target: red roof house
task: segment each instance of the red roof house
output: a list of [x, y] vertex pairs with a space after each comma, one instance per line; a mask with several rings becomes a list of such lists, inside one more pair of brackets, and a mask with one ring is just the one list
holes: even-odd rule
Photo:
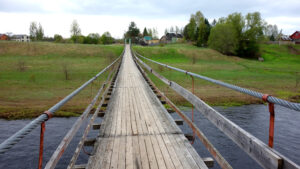
[[290, 36], [291, 39], [297, 43], [300, 43], [300, 31], [297, 31], [291, 35]]
[[9, 40], [9, 37], [5, 34], [0, 34], [0, 40]]

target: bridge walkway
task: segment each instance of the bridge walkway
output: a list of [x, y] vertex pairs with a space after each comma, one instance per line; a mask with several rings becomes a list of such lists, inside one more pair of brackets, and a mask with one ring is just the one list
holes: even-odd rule
[[192, 168], [207, 168], [202, 159], [191, 145], [162, 104], [147, 84], [134, 62], [132, 57], [129, 45], [127, 45], [125, 51], [120, 70], [107, 108], [101, 126], [94, 148], [93, 154], [90, 158], [86, 167], [88, 169], [110, 168], [119, 169], [157, 169], [170, 169], [179, 168], [183, 169]]

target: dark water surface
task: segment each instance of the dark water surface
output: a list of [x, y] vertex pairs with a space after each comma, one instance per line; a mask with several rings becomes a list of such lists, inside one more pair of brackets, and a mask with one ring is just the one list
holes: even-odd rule
[[[293, 111], [276, 105], [275, 135], [274, 148], [281, 153], [285, 155], [298, 164], [300, 164], [300, 112]], [[220, 107], [214, 107], [220, 112], [229, 119], [267, 144], [268, 138], [269, 116], [268, 110], [266, 105], [248, 105], [246, 106], [224, 108]], [[253, 169], [261, 167], [244, 152], [198, 112], [195, 112], [195, 121], [197, 125], [225, 158], [234, 168], [243, 169]], [[0, 156], [0, 169], [36, 169], [38, 164], [39, 138], [40, 128], [37, 128], [18, 144], [5, 154]], [[64, 136], [76, 120], [76, 116], [71, 118], [53, 118], [46, 123], [46, 129], [44, 145], [44, 166], [51, 156]], [[30, 120], [16, 120], [12, 121], [0, 120], [0, 142], [1, 142], [30, 122]], [[68, 147], [61, 159], [56, 168], [66, 168], [80, 139], [86, 123], [85, 123]], [[200, 141], [196, 139], [194, 147], [202, 157], [211, 157]], [[86, 163], [88, 159], [88, 155], [81, 153], [76, 164], [82, 164]], [[185, 123], [181, 128], [186, 133], [193, 133]], [[95, 137], [97, 133], [92, 129], [88, 137]], [[191, 116], [190, 110], [186, 109], [186, 115]], [[174, 112], [174, 118], [179, 118]], [[86, 151], [91, 151], [91, 148], [86, 148]], [[219, 168], [217, 165], [213, 168]]]

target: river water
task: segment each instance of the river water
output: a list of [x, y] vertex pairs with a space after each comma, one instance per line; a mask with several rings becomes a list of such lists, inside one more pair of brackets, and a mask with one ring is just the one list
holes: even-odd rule
[[[275, 130], [274, 147], [275, 149], [298, 164], [300, 164], [300, 113], [280, 106], [276, 106]], [[245, 105], [247, 106], [231, 107], [227, 108], [221, 107], [213, 107], [226, 117], [264, 142], [268, 143], [268, 137], [269, 115], [267, 105]], [[245, 153], [226, 136], [221, 132], [198, 112], [195, 110], [195, 122], [207, 137], [225, 158], [234, 168], [243, 169], [255, 169], [261, 167]], [[15, 146], [8, 152], [0, 156], [0, 169], [36, 169], [38, 162], [39, 138], [40, 129], [38, 128], [31, 133], [19, 144]], [[53, 118], [46, 123], [46, 129], [44, 145], [44, 163], [49, 160], [52, 154], [60, 142], [77, 118], [74, 117], [70, 118]], [[31, 120], [13, 120], [15, 121], [0, 120], [0, 143], [25, 125]], [[66, 168], [80, 139], [86, 123], [80, 129], [79, 133], [75, 136], [59, 162], [56, 168]], [[198, 152], [203, 157], [212, 157], [197, 138], [193, 145]], [[88, 159], [88, 155], [81, 153], [76, 164], [82, 164], [86, 163]], [[192, 130], [185, 124], [180, 127], [184, 133], [192, 133]], [[184, 112], [191, 117], [191, 111], [187, 108], [183, 108]], [[98, 133], [92, 130], [88, 137], [95, 137]], [[178, 115], [174, 112], [172, 116], [177, 119]], [[92, 148], [86, 148], [86, 151], [90, 152]], [[215, 169], [220, 167], [215, 165]]]

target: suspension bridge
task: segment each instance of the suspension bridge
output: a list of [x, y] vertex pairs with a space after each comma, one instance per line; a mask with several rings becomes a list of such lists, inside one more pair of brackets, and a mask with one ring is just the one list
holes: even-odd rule
[[[162, 93], [148, 77], [149, 72], [155, 76], [188, 101], [200, 112], [261, 166], [266, 169], [293, 169], [300, 168], [297, 164], [273, 149], [275, 109], [274, 103], [300, 112], [300, 104], [290, 102], [271, 96], [236, 86], [190, 72], [151, 60], [133, 51], [130, 45], [125, 45], [124, 50], [120, 57], [88, 81], [16, 133], [0, 144], [0, 154], [4, 154], [20, 142], [27, 134], [40, 125], [41, 125], [39, 163], [36, 168], [54, 169], [71, 141], [84, 121], [89, 121], [68, 165], [67, 169], [98, 169], [102, 168], [137, 169], [157, 169], [190, 168], [194, 169], [199, 168], [203, 169], [213, 167], [215, 161], [223, 169], [233, 168], [194, 123], [193, 114], [191, 119], [184, 114], [177, 106]], [[264, 143], [225, 117], [208, 105], [195, 95], [175, 82], [171, 81], [154, 71], [145, 61], [151, 62], [189, 75], [193, 78], [198, 78], [259, 98], [268, 103], [270, 115], [269, 128], [269, 141], [268, 145]], [[64, 137], [46, 165], [42, 167], [43, 157], [43, 146], [46, 121], [50, 119], [56, 111], [104, 73], [109, 72], [107, 79], [100, 87], [94, 98]], [[210, 153], [212, 157], [203, 157], [199, 155], [192, 145], [195, 139], [199, 139]], [[84, 151], [84, 146], [93, 146], [93, 151], [88, 153], [89, 157], [87, 164], [76, 164], [80, 151]], [[193, 130], [193, 134], [184, 134], [178, 126], [183, 124], [184, 121]], [[87, 137], [91, 128], [98, 131], [97, 137], [92, 139]], [[169, 113], [176, 112], [182, 119], [175, 121]], [[96, 118], [102, 118], [101, 124], [94, 123]], [[93, 107], [98, 103], [97, 109], [93, 112]], [[171, 109], [166, 109], [164, 104], [168, 104]]]

